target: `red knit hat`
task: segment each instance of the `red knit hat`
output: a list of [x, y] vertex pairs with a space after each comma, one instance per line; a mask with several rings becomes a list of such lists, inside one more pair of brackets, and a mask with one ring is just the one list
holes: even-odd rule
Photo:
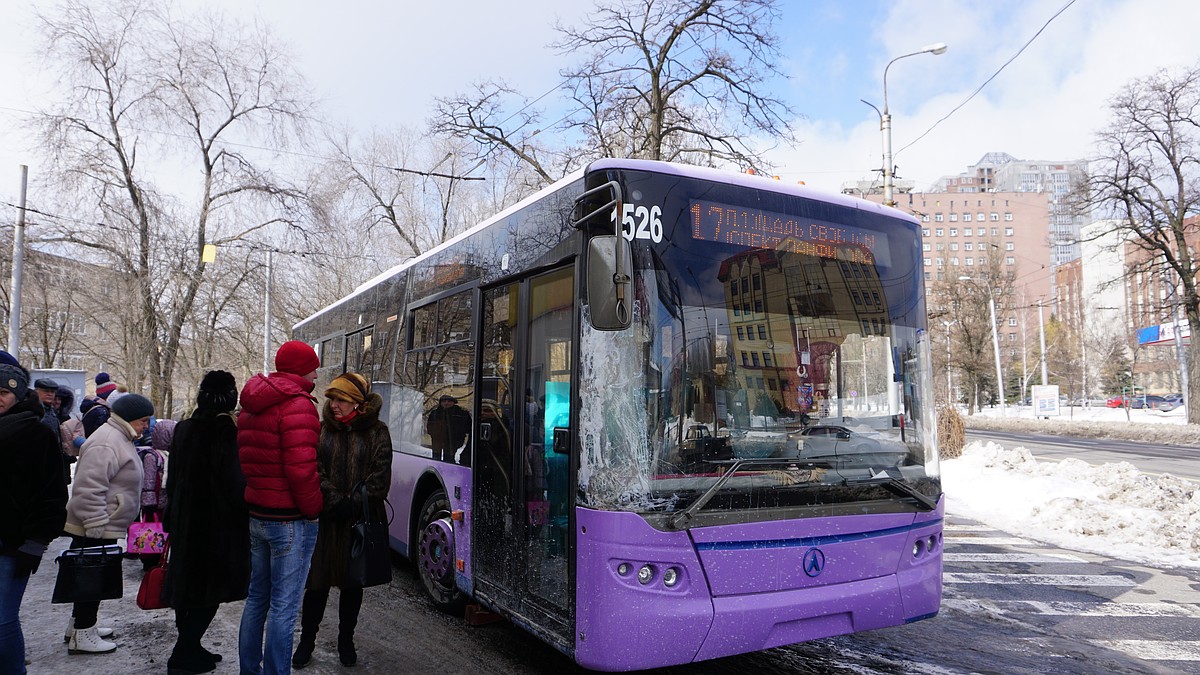
[[303, 341], [293, 340], [285, 342], [281, 345], [275, 357], [275, 365], [277, 371], [303, 376], [313, 372], [320, 366], [320, 362], [313, 348]]

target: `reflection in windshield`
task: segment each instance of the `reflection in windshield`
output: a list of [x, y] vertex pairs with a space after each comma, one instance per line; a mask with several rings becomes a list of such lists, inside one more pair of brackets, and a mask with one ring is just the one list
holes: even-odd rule
[[[646, 427], [645, 444], [625, 434], [605, 452], [586, 449], [581, 471], [594, 481], [581, 483], [585, 499], [602, 507], [664, 512], [688, 507], [737, 459], [776, 460], [737, 469], [705, 509], [889, 499], [885, 478], [923, 484], [937, 477], [933, 432], [926, 413], [927, 347], [916, 257], [915, 229], [880, 219], [874, 226], [892, 227], [871, 248], [851, 241], [817, 246], [777, 237], [770, 247], [746, 248], [716, 241], [698, 226], [674, 229], [677, 236], [692, 232], [708, 239], [675, 236], [662, 244], [635, 246], [634, 329], [614, 334], [584, 335], [584, 343], [600, 362], [619, 357], [622, 364], [643, 363], [642, 382], [626, 390], [600, 377], [596, 401], [609, 411], [607, 426]], [[640, 390], [645, 408], [616, 414]], [[599, 468], [623, 466], [620, 478]], [[610, 479], [619, 496], [601, 488]]]

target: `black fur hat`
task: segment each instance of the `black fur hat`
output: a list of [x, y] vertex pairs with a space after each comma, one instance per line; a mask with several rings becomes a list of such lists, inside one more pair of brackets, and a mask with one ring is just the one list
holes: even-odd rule
[[221, 370], [216, 370], [206, 373], [201, 382], [197, 396], [197, 408], [202, 409], [209, 409], [221, 412], [231, 411], [237, 406], [238, 398], [238, 392], [235, 379], [231, 373]]

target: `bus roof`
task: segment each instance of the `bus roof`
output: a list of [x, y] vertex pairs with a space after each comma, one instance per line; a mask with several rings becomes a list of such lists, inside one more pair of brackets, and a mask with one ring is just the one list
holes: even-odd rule
[[495, 222], [559, 189], [589, 173], [608, 170], [627, 170], [644, 171], [697, 179], [717, 181], [752, 189], [763, 189], [861, 210], [873, 211], [917, 223], [916, 219], [910, 215], [874, 202], [844, 194], [828, 192], [798, 184], [788, 184], [768, 177], [721, 169], [650, 160], [605, 158], [593, 162], [583, 169], [574, 172], [503, 210], [447, 241], [417, 256], [409, 258], [360, 284], [351, 293], [295, 324], [293, 330], [315, 319], [372, 288], [381, 282], [488, 227]]

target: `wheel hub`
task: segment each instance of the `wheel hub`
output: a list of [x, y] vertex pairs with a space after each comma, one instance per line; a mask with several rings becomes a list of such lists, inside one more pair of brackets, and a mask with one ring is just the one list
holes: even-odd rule
[[430, 577], [445, 585], [449, 585], [453, 578], [453, 568], [454, 552], [452, 526], [449, 518], [442, 518], [429, 523], [422, 532], [420, 542], [420, 563], [426, 571]]

